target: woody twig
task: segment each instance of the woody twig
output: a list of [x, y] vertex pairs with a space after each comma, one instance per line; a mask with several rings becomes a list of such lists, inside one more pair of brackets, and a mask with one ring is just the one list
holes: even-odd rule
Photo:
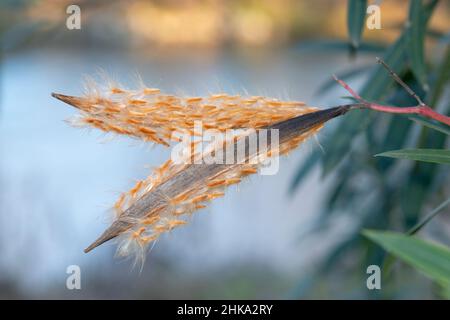
[[385, 105], [370, 102], [364, 99], [345, 82], [333, 75], [334, 79], [343, 87], [360, 103], [361, 107], [382, 112], [400, 114], [417, 114], [432, 119], [450, 126], [450, 117], [440, 114], [424, 103], [416, 93], [404, 82], [400, 78], [384, 61], [377, 57], [377, 62], [381, 64], [389, 73], [392, 78], [407, 91], [409, 95], [415, 99], [419, 103], [416, 106], [400, 107]]

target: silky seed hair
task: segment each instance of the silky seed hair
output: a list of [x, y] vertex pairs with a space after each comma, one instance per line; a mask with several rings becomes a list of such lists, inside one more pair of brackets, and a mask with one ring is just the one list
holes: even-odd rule
[[[280, 144], [278, 148], [270, 148], [263, 150], [259, 150], [254, 154], [246, 154], [244, 162], [231, 165], [215, 164], [193, 164], [175, 165], [170, 159], [155, 170], [152, 176], [144, 180], [138, 181], [134, 187], [127, 193], [121, 195], [115, 206], [117, 211], [117, 216], [114, 225], [124, 223], [129, 226], [118, 234], [119, 245], [118, 246], [117, 255], [123, 257], [132, 255], [142, 264], [145, 257], [146, 248], [152, 243], [158, 239], [161, 234], [168, 232], [175, 228], [186, 224], [191, 214], [198, 210], [206, 207], [208, 203], [217, 198], [224, 196], [225, 192], [228, 187], [239, 183], [249, 175], [257, 173], [259, 168], [264, 161], [279, 154], [285, 154], [296, 147], [302, 142], [320, 130], [323, 125], [317, 125], [309, 130]], [[248, 135], [243, 134], [230, 140], [223, 141], [223, 147], [225, 151], [224, 157], [236, 152], [237, 140], [248, 138]], [[152, 194], [156, 194], [159, 199], [156, 205], [151, 205], [138, 213], [133, 209], [144, 203]], [[179, 182], [189, 177], [191, 178], [190, 183], [180, 186]], [[203, 156], [218, 149], [204, 151]], [[173, 186], [170, 190], [166, 188], [168, 184]]]
[[206, 97], [181, 97], [163, 93], [158, 88], [150, 88], [142, 85], [136, 90], [131, 90], [120, 87], [114, 83], [109, 83], [104, 89], [93, 81], [89, 80], [86, 86], [85, 95], [81, 97], [70, 97], [70, 104], [80, 109], [79, 115], [71, 119], [71, 124], [80, 127], [93, 127], [107, 132], [135, 137], [153, 143], [169, 146], [172, 140], [178, 142], [183, 134], [193, 135], [195, 121], [201, 121], [202, 129], [215, 129], [223, 132], [229, 129], [252, 128], [259, 128], [317, 110], [298, 101], [284, 101], [258, 96], [243, 97], [239, 95], [230, 95], [223, 93], [210, 95]]
[[[326, 121], [350, 110], [345, 106], [320, 111], [301, 102], [280, 101], [264, 97], [250, 97], [232, 96], [225, 94], [214, 94], [207, 97], [181, 97], [163, 94], [157, 88], [145, 88], [134, 91], [127, 90], [117, 87], [111, 87], [107, 92], [101, 93], [96, 88], [81, 98], [57, 94], [53, 96], [79, 109], [80, 113], [76, 120], [72, 122], [76, 125], [95, 127], [103, 131], [132, 136], [144, 140], [168, 146], [173, 132], [192, 135], [195, 120], [202, 121], [204, 129], [215, 129], [222, 131], [229, 129], [245, 129], [219, 143], [214, 144], [200, 153], [195, 151], [197, 140], [185, 147], [192, 151], [186, 160], [176, 164], [170, 159], [154, 170], [150, 176], [137, 182], [129, 191], [121, 194], [114, 205], [115, 217], [111, 226], [93, 243], [84, 251], [88, 252], [106, 241], [116, 238], [119, 240], [117, 256], [133, 256], [143, 264], [147, 247], [156, 241], [161, 235], [187, 223], [191, 214], [198, 210], [205, 208], [210, 201], [223, 196], [228, 187], [239, 183], [249, 175], [257, 173], [262, 164], [271, 157], [286, 154], [304, 141], [318, 132]], [[236, 160], [237, 146], [243, 141], [246, 149], [244, 162], [229, 164], [221, 164], [191, 163], [196, 156], [204, 157], [213, 154], [220, 148], [224, 149], [223, 157], [233, 156]], [[249, 139], [252, 134], [258, 135], [259, 129], [279, 129], [279, 144], [273, 144], [268, 133], [267, 146], [252, 153], [245, 139]]]

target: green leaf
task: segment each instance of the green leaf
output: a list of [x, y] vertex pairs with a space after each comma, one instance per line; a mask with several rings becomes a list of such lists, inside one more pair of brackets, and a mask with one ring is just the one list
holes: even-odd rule
[[421, 229], [439, 213], [450, 204], [450, 198], [446, 200], [437, 207], [434, 209], [425, 217], [414, 226], [407, 232], [408, 235], [412, 235], [416, 233]]
[[435, 121], [417, 116], [412, 116], [408, 118], [424, 126], [435, 130], [450, 136], [450, 127], [446, 125], [439, 123]]
[[[383, 58], [384, 61], [398, 74], [400, 74], [405, 64], [406, 55], [409, 49], [408, 42], [410, 34], [410, 30], [405, 30], [397, 40], [387, 51]], [[361, 92], [361, 96], [367, 100], [378, 100], [387, 90], [392, 83], [390, 76], [380, 65], [368, 80]], [[423, 6], [423, 11], [422, 15], [423, 21], [423, 28], [426, 28], [430, 18], [438, 1], [434, 0]]]
[[[389, 75], [384, 68], [378, 65], [374, 69], [371, 75], [365, 84], [361, 91], [361, 96], [367, 100], [371, 101], [380, 99], [383, 95], [387, 95], [387, 90], [391, 87], [393, 83]], [[390, 66], [392, 70], [399, 74], [403, 71], [406, 64], [405, 58], [407, 49], [406, 44], [407, 33], [405, 31], [398, 39], [386, 52], [383, 56], [383, 60]]]
[[427, 25], [435, 8], [439, 1], [440, 0], [432, 0], [423, 5], [423, 21], [425, 25]]
[[397, 150], [385, 152], [375, 155], [380, 156], [388, 157], [405, 159], [443, 164], [450, 164], [450, 150], [440, 149], [400, 149], [402, 150]]
[[367, 7], [367, 0], [349, 0], [348, 4], [347, 21], [348, 32], [352, 47], [356, 49], [359, 47], [361, 37], [363, 32], [366, 13]]
[[445, 246], [422, 240], [418, 238], [392, 232], [383, 232], [366, 230], [362, 232], [365, 236], [381, 246], [387, 251], [420, 271], [428, 277], [445, 286], [450, 285], [450, 250]]
[[351, 143], [354, 137], [366, 126], [370, 123], [371, 113], [367, 110], [360, 110], [360, 112], [353, 112], [348, 114], [342, 119], [340, 121], [337, 128], [327, 137], [324, 143], [324, 148], [326, 151], [325, 155], [322, 159], [322, 176], [325, 176], [331, 172], [333, 172], [335, 168], [348, 154], [351, 149]]
[[[403, 188], [401, 188], [400, 206], [404, 213], [403, 217], [404, 223], [407, 228], [413, 227], [419, 220], [419, 215], [425, 203], [433, 193], [433, 183], [439, 181], [439, 176], [439, 164], [435, 163], [416, 161], [407, 174], [406, 179], [402, 182]], [[417, 148], [438, 149], [444, 149], [445, 147], [447, 136], [435, 131], [424, 128], [421, 133], [416, 143]], [[437, 183], [442, 188], [445, 183], [442, 181]]]
[[[450, 198], [449, 198], [443, 202], [429, 213], [425, 217], [409, 230], [406, 234], [410, 236], [415, 234], [423, 228], [427, 224], [445, 208], [450, 204]], [[386, 257], [383, 264], [383, 276], [386, 280], [391, 273], [392, 268], [396, 260], [394, 256], [389, 254]]]
[[[372, 154], [383, 152], [387, 150], [395, 150], [400, 149], [404, 147], [406, 141], [405, 137], [408, 137], [410, 131], [413, 123], [404, 117], [391, 117], [386, 119], [388, 127], [380, 142], [372, 144], [369, 144], [370, 150]], [[387, 174], [385, 173], [391, 166], [395, 164], [395, 159], [383, 157], [378, 157], [374, 164], [381, 175]]]
[[441, 64], [436, 69], [436, 80], [432, 84], [432, 88], [430, 93], [427, 97], [428, 105], [435, 109], [437, 103], [439, 100], [444, 90], [447, 83], [450, 78], [450, 45], [447, 45]]
[[424, 45], [426, 24], [424, 20], [424, 9], [422, 5], [422, 0], [412, 0], [410, 5], [409, 18], [408, 50], [409, 55], [411, 63], [411, 67], [413, 72], [415, 76], [422, 86], [426, 86], [426, 72], [424, 54]]
[[[348, 114], [339, 124], [330, 138], [324, 144], [326, 155], [323, 159], [323, 174], [324, 176], [331, 172], [341, 161], [349, 151], [353, 138], [360, 132], [367, 127], [371, 120], [370, 113], [362, 111]], [[389, 74], [380, 66], [376, 66], [361, 91], [361, 96], [367, 100], [372, 101], [378, 100], [389, 93], [389, 89], [392, 85], [392, 81]], [[407, 42], [409, 30], [405, 30], [393, 45], [392, 44], [383, 56], [383, 60], [399, 75], [406, 65]], [[430, 3], [424, 7], [423, 18], [425, 25], [431, 16], [434, 6]]]
[[442, 288], [442, 292], [441, 293], [443, 298], [449, 300], [450, 300], [450, 286], [449, 286]]

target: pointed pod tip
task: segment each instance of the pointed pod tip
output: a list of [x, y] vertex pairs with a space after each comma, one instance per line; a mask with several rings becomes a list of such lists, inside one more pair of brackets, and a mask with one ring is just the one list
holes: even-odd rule
[[78, 108], [80, 107], [81, 103], [81, 98], [73, 96], [70, 96], [53, 92], [52, 94], [51, 92], [51, 96], [72, 106]]
[[90, 246], [86, 248], [82, 251], [85, 253], [87, 253], [94, 249], [94, 248]]
[[53, 92], [52, 91], [51, 96], [57, 99], [65, 102], [65, 101], [69, 100], [73, 97], [62, 94], [57, 93]]
[[84, 249], [84, 253], [87, 253], [91, 251], [102, 244], [116, 237], [119, 234], [113, 234], [110, 230], [110, 228], [108, 228], [101, 236], [86, 248]]
[[114, 238], [115, 238], [127, 230], [131, 227], [130, 223], [118, 220], [117, 219], [110, 227], [105, 230], [101, 236], [86, 248], [84, 250], [85, 253], [87, 253], [106, 242]]

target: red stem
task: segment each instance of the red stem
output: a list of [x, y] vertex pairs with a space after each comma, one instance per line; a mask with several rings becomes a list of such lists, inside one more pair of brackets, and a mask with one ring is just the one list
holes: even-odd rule
[[369, 102], [360, 97], [348, 84], [334, 76], [333, 76], [336, 81], [342, 86], [357, 100], [365, 107], [374, 110], [388, 113], [405, 114], [416, 114], [430, 118], [450, 126], [450, 117], [441, 114], [435, 111], [428, 106], [424, 104], [420, 104], [416, 106], [408, 107], [401, 107], [389, 106], [381, 105]]
[[342, 80], [338, 79], [336, 75], [333, 75], [334, 80], [336, 81], [345, 89], [357, 100], [365, 104], [367, 101], [360, 97], [347, 83]]
[[429, 107], [425, 105], [421, 106], [405, 107], [400, 107], [386, 106], [375, 104], [369, 104], [368, 107], [373, 110], [390, 113], [405, 114], [416, 114], [424, 116], [435, 120], [450, 126], [450, 117], [438, 113]]

